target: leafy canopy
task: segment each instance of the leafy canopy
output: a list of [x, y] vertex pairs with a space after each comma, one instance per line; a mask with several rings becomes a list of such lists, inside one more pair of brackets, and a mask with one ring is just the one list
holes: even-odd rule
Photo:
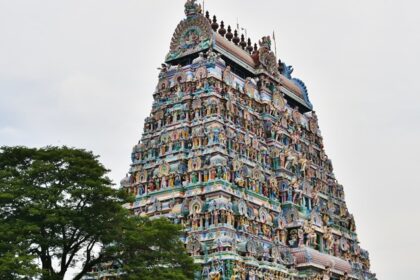
[[[126, 280], [153, 280], [157, 279], [178, 280], [194, 279], [194, 270], [197, 268], [192, 259], [186, 252], [180, 238], [182, 228], [163, 218], [154, 220], [146, 219], [148, 218], [133, 217], [130, 222], [125, 226], [125, 233], [118, 247], [121, 253], [118, 259], [122, 260], [121, 264], [125, 273], [122, 278]], [[141, 234], [136, 233], [141, 232]]]
[[[39, 149], [22, 147], [1, 147], [0, 155], [0, 279], [31, 279], [36, 276], [44, 280], [63, 279], [70, 268], [78, 266], [79, 271], [73, 279], [81, 279], [86, 273], [99, 264], [117, 259], [122, 263], [127, 272], [123, 275], [129, 279], [152, 279], [147, 277], [154, 275], [153, 279], [186, 279], [190, 278], [193, 265], [179, 240], [180, 228], [165, 220], [150, 221], [146, 219], [131, 216], [122, 205], [132, 200], [125, 192], [112, 187], [112, 182], [106, 175], [109, 171], [98, 161], [98, 157], [84, 150], [65, 147], [48, 147]], [[137, 278], [131, 272], [143, 275]]]

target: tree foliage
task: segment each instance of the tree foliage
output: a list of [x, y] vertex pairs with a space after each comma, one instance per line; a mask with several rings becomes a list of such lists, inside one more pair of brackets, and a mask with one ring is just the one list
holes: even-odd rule
[[[0, 155], [0, 279], [30, 279], [35, 275], [44, 280], [63, 279], [71, 267], [77, 266], [80, 271], [73, 279], [79, 280], [98, 264], [118, 258], [128, 260], [125, 265], [129, 270], [134, 262], [144, 269], [145, 276], [156, 261], [170, 266], [175, 259], [171, 248], [183, 252], [181, 244], [175, 241], [179, 236], [179, 228], [163, 221], [149, 221], [130, 216], [123, 204], [129, 202], [131, 198], [123, 191], [113, 188], [111, 180], [105, 175], [109, 172], [98, 160], [97, 156], [84, 150], [64, 147], [48, 147], [39, 149], [22, 147], [1, 147]], [[157, 251], [147, 251], [148, 242], [161, 248]], [[175, 260], [175, 266], [184, 265], [184, 261]], [[188, 279], [186, 278], [158, 278], [154, 279]], [[154, 234], [159, 236], [150, 237]]]
[[128, 222], [124, 230], [125, 233], [122, 238], [118, 247], [120, 251], [119, 259], [125, 273], [122, 278], [126, 280], [154, 280], [158, 279], [175, 280], [182, 280], [193, 279], [194, 275], [195, 265], [192, 258], [185, 252], [184, 246], [179, 237], [182, 229], [181, 227], [172, 223], [166, 219], [162, 219], [151, 220], [144, 218], [132, 217], [129, 224]]

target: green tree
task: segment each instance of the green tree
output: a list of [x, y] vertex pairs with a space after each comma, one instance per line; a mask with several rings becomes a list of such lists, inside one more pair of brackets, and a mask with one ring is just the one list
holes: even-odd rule
[[37, 261], [40, 265], [40, 274], [43, 279], [63, 279], [68, 270], [76, 264], [80, 265], [81, 271], [74, 279], [79, 279], [95, 265], [108, 258], [109, 254], [104, 250], [100, 253], [95, 252], [98, 247], [111, 241], [118, 235], [119, 224], [124, 221], [127, 211], [121, 206], [129, 198], [124, 192], [113, 189], [110, 179], [106, 177], [107, 170], [103, 167], [92, 153], [76, 149], [51, 147], [36, 149], [21, 147], [3, 147], [0, 152], [0, 212], [2, 220], [2, 231], [9, 230], [12, 234], [2, 235], [1, 244], [11, 244], [4, 248], [4, 253], [0, 262], [12, 269], [14, 263], [11, 258], [26, 265], [22, 269], [14, 271], [13, 278], [16, 274], [25, 276], [32, 275], [37, 272], [33, 268], [31, 259]]
[[[98, 161], [98, 157], [84, 150], [64, 147], [48, 147], [39, 149], [22, 147], [1, 147], [0, 155], [0, 279], [31, 279], [35, 276], [44, 280], [62, 280], [71, 267], [77, 267], [80, 271], [72, 279], [79, 280], [98, 264], [111, 261], [121, 261], [126, 272], [123, 277], [130, 279], [151, 279], [151, 275], [156, 279], [192, 279], [193, 262], [186, 253], [179, 239], [181, 231], [179, 227], [161, 219], [152, 221], [143, 218], [133, 217], [123, 205], [133, 200], [125, 191], [113, 188], [111, 180], [107, 176], [108, 170]], [[145, 276], [136, 276], [137, 273]]]
[[[17, 221], [13, 226], [11, 226], [3, 221], [0, 224], [0, 279], [6, 279], [10, 280], [19, 279], [29, 279], [39, 273], [37, 266], [33, 263], [34, 259], [28, 251], [30, 245], [22, 236], [23, 233], [28, 230], [27, 226]], [[0, 192], [0, 197], [3, 196]]]
[[118, 246], [119, 252], [119, 257], [124, 273], [121, 279], [130, 280], [185, 280], [194, 278], [194, 272], [197, 267], [194, 263], [192, 258], [186, 253], [184, 246], [179, 237], [182, 233], [182, 228], [163, 218], [152, 220], [146, 218], [132, 217], [126, 225], [124, 229], [124, 234]]

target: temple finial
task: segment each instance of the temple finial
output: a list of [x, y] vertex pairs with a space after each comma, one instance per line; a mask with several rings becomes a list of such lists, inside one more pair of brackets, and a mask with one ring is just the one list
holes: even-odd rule
[[249, 38], [248, 37], [246, 50], [250, 53], [252, 53], [253, 49], [251, 39]]
[[224, 37], [226, 33], [226, 29], [224, 28], [225, 26], [223, 21], [221, 21], [220, 27], [218, 31], [219, 34], [223, 37]]
[[233, 36], [232, 30], [230, 24], [227, 29], [227, 31], [226, 38], [230, 41], [232, 40], [234, 35]]
[[219, 27], [219, 24], [217, 23], [217, 19], [215, 15], [214, 14], [212, 23], [211, 25], [212, 29], [216, 32]]
[[233, 40], [232, 40], [235, 45], [238, 45], [240, 41], [240, 38], [238, 36], [238, 32], [235, 28], [234, 35]]
[[197, 4], [196, 1], [196, 0], [187, 0], [187, 2], [185, 4], [185, 13], [187, 17], [190, 17], [201, 13], [202, 12], [202, 8], [201, 4]]
[[245, 49], [247, 45], [247, 43], [246, 43], [244, 34], [241, 34], [240, 44], [241, 48], [245, 50]]

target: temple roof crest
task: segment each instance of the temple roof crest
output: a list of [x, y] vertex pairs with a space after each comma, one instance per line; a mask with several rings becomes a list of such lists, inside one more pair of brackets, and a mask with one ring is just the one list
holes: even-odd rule
[[197, 0], [187, 0], [187, 2], [185, 4], [185, 13], [187, 17], [189, 17], [193, 16], [202, 12], [202, 9], [201, 4], [197, 4], [196, 1]]

